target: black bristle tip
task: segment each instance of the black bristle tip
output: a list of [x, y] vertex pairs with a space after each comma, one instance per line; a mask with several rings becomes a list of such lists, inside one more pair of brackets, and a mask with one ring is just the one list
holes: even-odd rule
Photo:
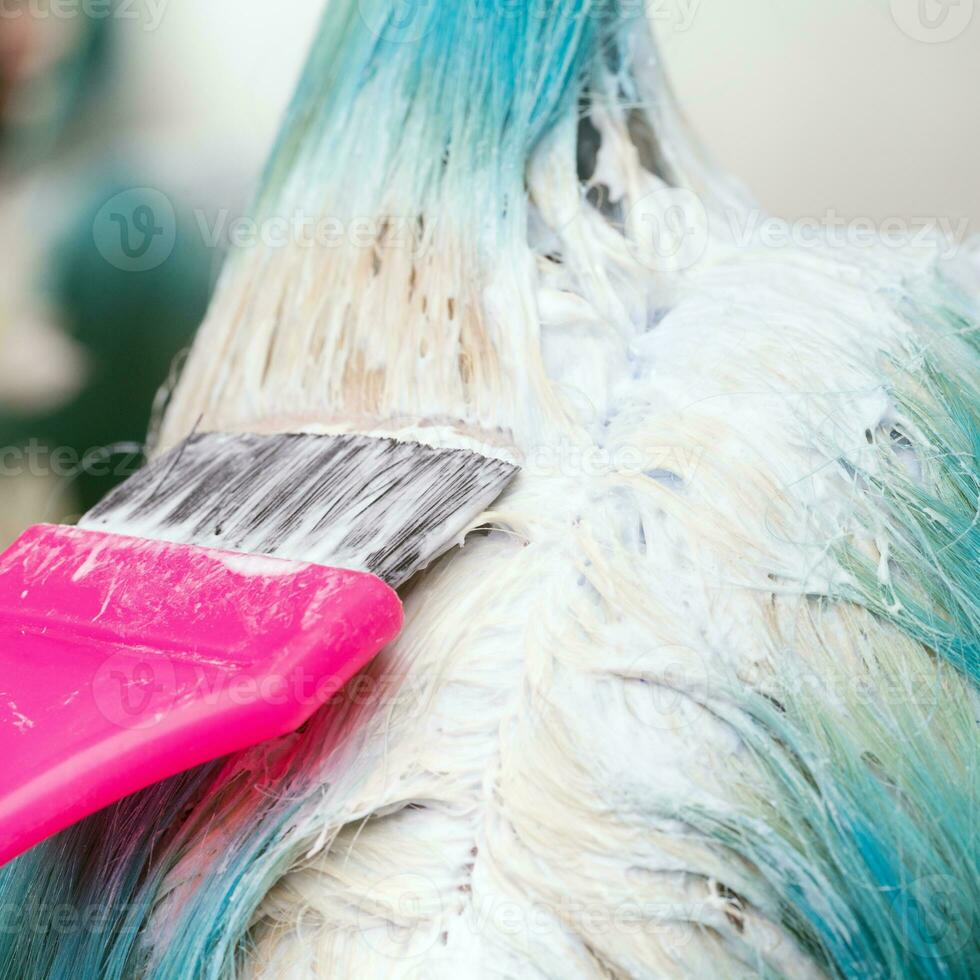
[[140, 471], [82, 519], [83, 527], [368, 571], [397, 587], [449, 548], [465, 528], [496, 499], [518, 472], [514, 465], [467, 450], [431, 448], [417, 443], [355, 435], [241, 435], [210, 433], [193, 436]]

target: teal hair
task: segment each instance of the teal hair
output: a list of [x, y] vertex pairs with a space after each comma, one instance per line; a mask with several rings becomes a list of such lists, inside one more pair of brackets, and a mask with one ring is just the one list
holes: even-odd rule
[[903, 363], [893, 358], [890, 394], [897, 418], [887, 431], [867, 434], [878, 450], [879, 469], [857, 472], [842, 459], [841, 466], [858, 488], [858, 513], [887, 548], [886, 575], [856, 547], [844, 546], [838, 553], [849, 586], [808, 605], [818, 633], [825, 615], [846, 603], [870, 611], [880, 623], [852, 621], [850, 632], [860, 645], [854, 663], [844, 658], [828, 630], [824, 660], [809, 665], [812, 683], [801, 683], [804, 669], [791, 640], [777, 662], [781, 687], [768, 698], [733, 685], [719, 714], [735, 729], [752, 762], [742, 772], [741, 805], [724, 811], [704, 807], [664, 812], [684, 821], [722, 854], [735, 855], [754, 870], [743, 883], [747, 898], [784, 926], [830, 975], [849, 978], [968, 978], [980, 975], [980, 739], [978, 733], [980, 658], [980, 318], [970, 301], [939, 281], [897, 298], [896, 306], [914, 329], [915, 345]]
[[[980, 326], [968, 300], [947, 283], [939, 282], [922, 298], [905, 297], [899, 302], [903, 313], [918, 330], [922, 346], [903, 364], [894, 364], [892, 394], [899, 417], [893, 430], [883, 434], [881, 474], [860, 473], [883, 524], [895, 573], [887, 584], [858, 554], [845, 554], [844, 561], [857, 583], [851, 594], [956, 666], [976, 683], [980, 683], [980, 409]], [[905, 462], [912, 448], [918, 474], [910, 474]]]
[[181, 852], [174, 838], [182, 816], [203, 794], [218, 772], [215, 764], [186, 773], [112, 806], [40, 845], [0, 871], [0, 977], [11, 980], [29, 977], [118, 978], [130, 975], [140, 960], [140, 932], [151, 910], [163, 878]]
[[738, 806], [721, 810], [693, 807], [665, 813], [683, 821], [729, 861], [736, 855], [753, 873], [729, 885], [784, 928], [829, 975], [850, 978], [966, 978], [976, 976], [980, 961], [976, 933], [980, 903], [980, 839], [973, 816], [980, 801], [975, 706], [970, 694], [947, 668], [920, 664], [923, 674], [908, 670], [908, 664], [881, 647], [867, 650], [867, 676], [852, 686], [835, 686], [836, 704], [815, 688], [789, 691], [774, 699], [732, 691], [731, 698], [740, 709], [721, 711], [750, 755]]
[[345, 198], [371, 206], [382, 187], [395, 183], [403, 196], [402, 207], [427, 211], [448, 200], [458, 219], [482, 227], [501, 217], [523, 196], [525, 167], [531, 151], [557, 120], [575, 107], [601, 48], [615, 49], [615, 33], [624, 23], [617, 0], [477, 0], [395, 3], [390, 0], [343, 0], [331, 5], [268, 168], [261, 202], [280, 209], [298, 205], [320, 211], [326, 199], [333, 208]]

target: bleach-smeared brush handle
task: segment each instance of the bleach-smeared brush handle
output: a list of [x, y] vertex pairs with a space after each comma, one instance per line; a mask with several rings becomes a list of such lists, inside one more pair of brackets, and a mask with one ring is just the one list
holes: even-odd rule
[[301, 563], [44, 524], [28, 530], [0, 558], [0, 804], [0, 863], [5, 863], [38, 842], [116, 800], [173, 774], [297, 729], [401, 630], [403, 609], [395, 591], [373, 575]]

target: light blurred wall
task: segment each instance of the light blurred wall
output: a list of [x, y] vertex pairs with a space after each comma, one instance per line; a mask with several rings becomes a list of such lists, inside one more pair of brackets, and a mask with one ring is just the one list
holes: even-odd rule
[[669, 75], [687, 117], [716, 161], [742, 179], [766, 208], [786, 219], [821, 216], [831, 208], [847, 218], [971, 218], [973, 232], [980, 232], [980, 9], [978, 0], [645, 0], [657, 27]]
[[282, 3], [240, 0], [143, 0], [140, 17], [118, 21], [120, 70], [127, 80], [128, 92], [116, 110], [124, 127], [154, 127], [156, 140], [144, 132], [140, 140], [170, 164], [187, 167], [187, 148], [192, 148], [192, 168], [204, 175], [233, 171], [235, 180], [246, 174], [256, 179], [277, 131], [279, 122], [299, 75], [326, 0], [288, 0]]

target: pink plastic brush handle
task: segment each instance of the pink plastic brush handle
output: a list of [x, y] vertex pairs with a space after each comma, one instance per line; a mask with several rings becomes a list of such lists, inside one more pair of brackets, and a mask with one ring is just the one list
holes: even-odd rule
[[191, 767], [292, 731], [299, 727], [401, 630], [403, 609], [394, 590], [370, 574], [43, 524], [29, 530], [0, 557], [0, 859], [3, 864], [47, 837], [120, 798]]

